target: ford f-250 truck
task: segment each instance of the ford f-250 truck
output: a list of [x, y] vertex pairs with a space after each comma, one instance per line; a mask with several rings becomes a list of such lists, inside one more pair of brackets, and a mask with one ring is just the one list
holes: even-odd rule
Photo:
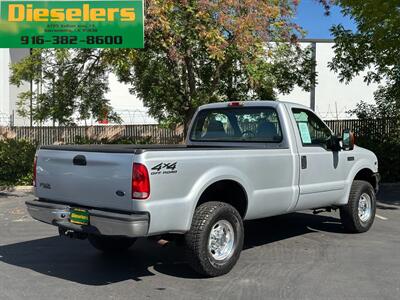
[[244, 241], [243, 221], [272, 216], [308, 209], [339, 209], [341, 220], [345, 228], [352, 232], [366, 232], [374, 221], [376, 203], [375, 195], [379, 181], [377, 157], [370, 151], [354, 145], [353, 134], [345, 129], [341, 137], [335, 136], [320, 118], [306, 107], [292, 103], [269, 101], [251, 102], [235, 102], [211, 104], [200, 107], [194, 116], [185, 145], [168, 146], [164, 145], [83, 145], [42, 146], [38, 151], [35, 161], [34, 181], [37, 200], [26, 202], [28, 210], [33, 218], [59, 227], [59, 234], [87, 238], [94, 247], [103, 251], [121, 251], [129, 248], [138, 237], [164, 236], [180, 237], [186, 246], [188, 263], [197, 271], [207, 276], [216, 276], [229, 272], [238, 260]]

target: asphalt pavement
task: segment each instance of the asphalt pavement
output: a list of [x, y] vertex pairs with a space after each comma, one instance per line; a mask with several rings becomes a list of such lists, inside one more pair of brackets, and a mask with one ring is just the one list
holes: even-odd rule
[[246, 222], [245, 246], [237, 266], [227, 275], [216, 278], [201, 278], [189, 268], [185, 261], [183, 249], [171, 243], [163, 247], [150, 240], [139, 239], [129, 252], [115, 256], [103, 255], [90, 246], [87, 241], [74, 240], [58, 237], [57, 228], [32, 220], [27, 213], [23, 202], [34, 197], [24, 192], [0, 193], [0, 299], [195, 299], [400, 299], [400, 186], [385, 186], [378, 196], [377, 218], [371, 230], [363, 234], [349, 234], [344, 231], [336, 213], [313, 215], [309, 212], [304, 212]]

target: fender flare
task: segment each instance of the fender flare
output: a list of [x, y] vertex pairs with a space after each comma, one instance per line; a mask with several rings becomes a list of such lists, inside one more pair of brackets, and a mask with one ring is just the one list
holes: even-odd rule
[[360, 159], [362, 160], [357, 161], [355, 165], [352, 168], [348, 175], [346, 180], [344, 197], [341, 200], [339, 204], [344, 205], [348, 204], [348, 200], [352, 184], [354, 180], [357, 175], [361, 170], [366, 169], [370, 170], [373, 173], [377, 173], [374, 171], [375, 167], [374, 164], [365, 159]]
[[206, 190], [212, 185], [220, 181], [227, 180], [233, 181], [240, 185], [244, 192], [248, 203], [249, 199], [249, 191], [253, 190], [251, 183], [248, 179], [246, 175], [234, 168], [228, 167], [217, 167], [209, 170], [204, 174], [198, 178], [192, 189], [190, 193], [191, 199], [195, 199], [191, 202], [192, 204], [190, 210], [190, 217], [188, 220], [187, 228], [190, 228], [193, 216], [198, 203], [201, 197]]

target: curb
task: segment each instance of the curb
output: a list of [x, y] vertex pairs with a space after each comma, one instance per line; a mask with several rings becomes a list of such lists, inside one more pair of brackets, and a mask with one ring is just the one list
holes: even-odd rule
[[393, 187], [393, 186], [395, 187], [399, 186], [400, 188], [400, 182], [391, 182], [389, 183], [379, 183], [380, 186]]
[[17, 186], [13, 187], [0, 187], [0, 191], [3, 192], [23, 192], [32, 193], [34, 190], [33, 186]]
[[34, 190], [33, 186], [17, 186], [12, 190], [16, 191], [27, 192], [33, 192]]

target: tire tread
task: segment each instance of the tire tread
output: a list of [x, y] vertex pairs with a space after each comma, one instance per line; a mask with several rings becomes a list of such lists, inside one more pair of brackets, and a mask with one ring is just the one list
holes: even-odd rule
[[[214, 217], [217, 212], [223, 209], [229, 209], [231, 213], [235, 215], [241, 222], [241, 218], [237, 210], [227, 203], [214, 201], [210, 201], [201, 205], [195, 210], [190, 231], [185, 235], [186, 249], [186, 255], [189, 265], [197, 272], [203, 275], [212, 277], [222, 275], [230, 271], [238, 258], [238, 254], [236, 259], [230, 267], [223, 269], [219, 269], [217, 270], [211, 266], [206, 260], [207, 254], [201, 245], [203, 244], [205, 238], [204, 232], [209, 220]], [[243, 227], [242, 222], [240, 227]]]
[[[349, 196], [349, 200], [347, 204], [340, 208], [340, 215], [342, 223], [347, 231], [354, 233], [360, 233], [368, 231], [372, 225], [374, 217], [375, 211], [375, 198], [374, 191], [372, 186], [369, 182], [361, 180], [354, 180], [352, 184]], [[363, 226], [360, 221], [358, 215], [358, 203], [359, 197], [363, 190], [369, 190], [371, 198], [372, 212], [373, 214], [367, 226]]]

